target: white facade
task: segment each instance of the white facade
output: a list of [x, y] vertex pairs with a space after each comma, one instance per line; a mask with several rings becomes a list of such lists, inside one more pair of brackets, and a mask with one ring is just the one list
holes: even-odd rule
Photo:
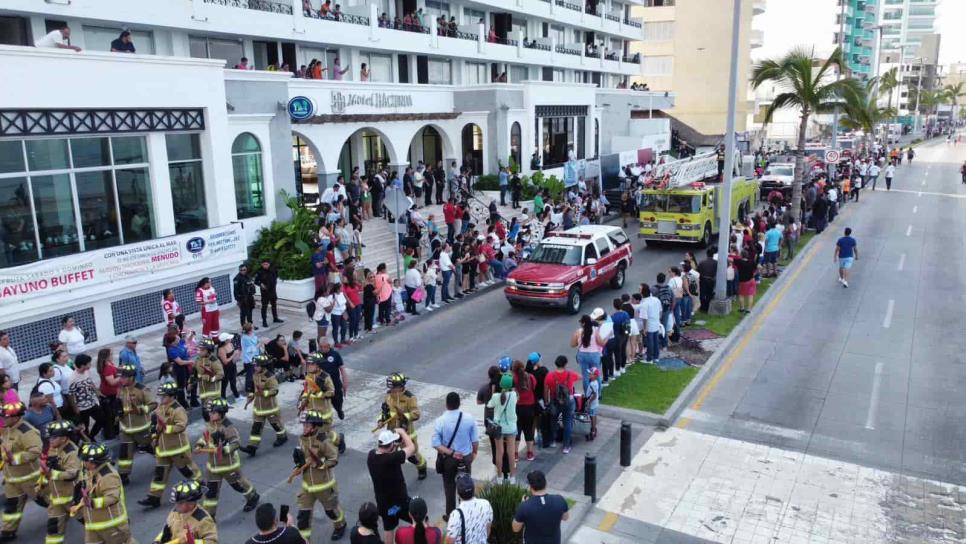
[[[159, 293], [172, 287], [187, 314], [194, 313], [194, 286], [201, 277], [211, 277], [222, 304], [232, 304], [231, 279], [259, 230], [287, 214], [280, 192], [309, 198], [355, 165], [364, 171], [374, 162], [400, 171], [420, 160], [471, 163], [475, 174], [493, 173], [512, 156], [527, 174], [531, 155], [538, 149], [550, 174], [563, 145], [572, 144], [583, 159], [623, 151], [619, 146], [668, 140], [662, 123], [631, 123], [631, 110], [662, 110], [673, 106], [673, 95], [597, 87], [638, 71], [639, 64], [557, 52], [554, 38], [549, 51], [304, 16], [298, 3], [290, 14], [232, 7], [236, 3], [197, 0], [178, 3], [11, 0], [0, 8], [0, 36], [7, 42], [20, 31], [31, 42], [66, 21], [72, 29], [71, 43], [84, 51], [0, 45], [0, 78], [5, 82], [0, 107], [0, 330], [8, 330], [23, 360], [42, 360], [65, 315], [72, 315], [89, 335], [93, 347], [129, 333], [163, 326]], [[224, 69], [233, 42], [260, 69], [268, 41], [279, 55], [332, 58], [335, 50], [352, 69], [343, 81], [299, 79], [288, 72]], [[515, 15], [533, 9], [518, 34], [542, 24], [541, 14], [575, 32], [599, 32], [613, 40], [628, 40], [641, 30], [618, 19], [594, 16], [540, 0], [519, 0], [501, 8]], [[373, 53], [392, 55], [394, 68], [407, 56], [411, 70], [405, 78], [396, 70], [389, 81], [356, 81], [356, 68], [363, 56], [375, 67]], [[451, 62], [450, 83], [420, 83], [421, 55]], [[122, 28], [132, 28], [138, 54], [104, 52], [106, 39]], [[475, 61], [510, 73], [509, 83], [471, 82], [468, 75]], [[292, 121], [285, 104], [295, 97], [308, 97], [315, 109], [310, 120]], [[346, 7], [346, 13], [372, 13], [376, 5]], [[499, 4], [474, 4], [491, 16]], [[207, 57], [196, 55], [203, 35]], [[311, 39], [325, 35], [325, 46]]]

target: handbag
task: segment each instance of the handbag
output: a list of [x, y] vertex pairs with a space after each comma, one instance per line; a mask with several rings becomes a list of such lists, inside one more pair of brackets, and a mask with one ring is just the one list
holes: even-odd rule
[[[446, 445], [446, 449], [450, 449], [455, 439], [455, 437], [461, 424], [463, 414], [464, 413], [460, 412], [456, 425], [450, 438]], [[436, 460], [435, 467], [437, 474], [443, 474], [444, 470], [444, 463], [445, 459], [452, 456], [446, 455], [438, 455]]]
[[412, 297], [413, 301], [420, 302], [424, 300], [426, 293], [424, 287], [419, 287], [413, 292]]
[[[491, 419], [485, 419], [485, 432], [487, 436], [493, 439], [497, 439], [501, 437], [503, 433], [502, 430], [502, 426]], [[509, 401], [509, 395], [507, 395], [507, 399], [502, 405], [504, 409], [503, 417], [505, 417], [505, 410], [507, 405]]]

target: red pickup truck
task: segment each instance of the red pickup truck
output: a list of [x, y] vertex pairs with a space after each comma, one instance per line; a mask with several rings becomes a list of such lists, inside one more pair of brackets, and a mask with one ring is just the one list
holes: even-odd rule
[[588, 225], [573, 228], [566, 231], [555, 231], [538, 243], [527, 260], [509, 274], [504, 291], [506, 297], [512, 306], [547, 306], [564, 307], [571, 313], [579, 312], [584, 295], [605, 284], [619, 290], [624, 284], [627, 269], [631, 266], [633, 259], [632, 249], [629, 239], [622, 229], [614, 226]]

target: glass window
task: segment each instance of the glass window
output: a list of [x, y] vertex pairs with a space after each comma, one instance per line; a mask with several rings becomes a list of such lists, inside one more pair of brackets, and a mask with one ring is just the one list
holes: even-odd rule
[[451, 84], [451, 64], [449, 60], [436, 60], [430, 59], [428, 62], [428, 84]]
[[472, 85], [483, 84], [488, 82], [487, 73], [487, 65], [484, 63], [467, 62], [466, 64], [467, 68], [467, 84]]
[[208, 58], [207, 43], [207, 39], [200, 37], [189, 37], [189, 56], [195, 58]]
[[519, 168], [521, 164], [521, 154], [522, 132], [520, 123], [515, 122], [511, 125], [510, 138], [510, 149], [513, 160]]
[[78, 253], [80, 249], [70, 177], [67, 173], [44, 176], [32, 176], [31, 181], [38, 232], [41, 244], [42, 256], [45, 259]]
[[100, 249], [120, 245], [121, 241], [116, 213], [117, 207], [113, 187], [113, 176], [110, 170], [76, 173], [75, 178], [77, 198], [81, 219], [81, 227], [84, 239], [84, 250]]
[[124, 242], [129, 243], [152, 239], [155, 237], [154, 223], [152, 215], [152, 207], [150, 179], [147, 168], [115, 170], [115, 176], [119, 211]]
[[111, 142], [113, 150], [114, 165], [148, 163], [148, 157], [145, 138], [140, 136], [134, 137], [117, 137], [111, 138]]
[[28, 181], [26, 177], [0, 179], [0, 268], [15, 266], [38, 260], [34, 224], [30, 205]]
[[60, 139], [27, 140], [27, 153], [29, 168], [34, 171], [67, 169], [70, 166], [68, 157], [67, 140]]
[[256, 138], [248, 133], [243, 133], [236, 138], [232, 148], [232, 155], [235, 189], [236, 203], [239, 219], [259, 216], [265, 214], [264, 185], [260, 147]]
[[[119, 28], [100, 27], [84, 25], [83, 28], [85, 49], [92, 51], [111, 51], [110, 45], [113, 40], [118, 39], [123, 29]], [[155, 54], [153, 34], [149, 31], [145, 31], [131, 30], [131, 40], [138, 54]]]
[[227, 61], [229, 67], [237, 64], [244, 55], [243, 47], [241, 41], [210, 38], [208, 40], [208, 58], [217, 59], [222, 59]]
[[167, 135], [166, 140], [169, 158], [169, 169], [175, 220], [175, 230], [179, 234], [207, 228], [208, 224], [202, 162], [200, 158], [200, 140], [197, 134]]
[[200, 142], [200, 137], [196, 134], [171, 134], [166, 136], [166, 143], [168, 158], [169, 162], [186, 160], [201, 159]]
[[22, 145], [22, 141], [11, 141], [0, 141], [0, 174], [5, 173], [25, 172]]
[[104, 166], [109, 166], [111, 161], [110, 156], [109, 142], [108, 138], [82, 138], [70, 140], [71, 151], [74, 168], [82, 168]]
[[525, 66], [512, 65], [510, 68], [509, 78], [511, 83], [518, 83], [524, 81], [528, 79], [528, 68]]

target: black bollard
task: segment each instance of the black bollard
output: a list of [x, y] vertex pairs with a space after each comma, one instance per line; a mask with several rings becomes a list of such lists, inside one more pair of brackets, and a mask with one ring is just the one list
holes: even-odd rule
[[596, 504], [597, 494], [596, 486], [597, 482], [597, 466], [596, 457], [588, 452], [585, 456], [584, 475], [584, 494], [591, 497], [591, 502]]
[[629, 422], [622, 422], [620, 432], [620, 465], [623, 467], [629, 467], [631, 463], [631, 445], [632, 441], [631, 426]]

